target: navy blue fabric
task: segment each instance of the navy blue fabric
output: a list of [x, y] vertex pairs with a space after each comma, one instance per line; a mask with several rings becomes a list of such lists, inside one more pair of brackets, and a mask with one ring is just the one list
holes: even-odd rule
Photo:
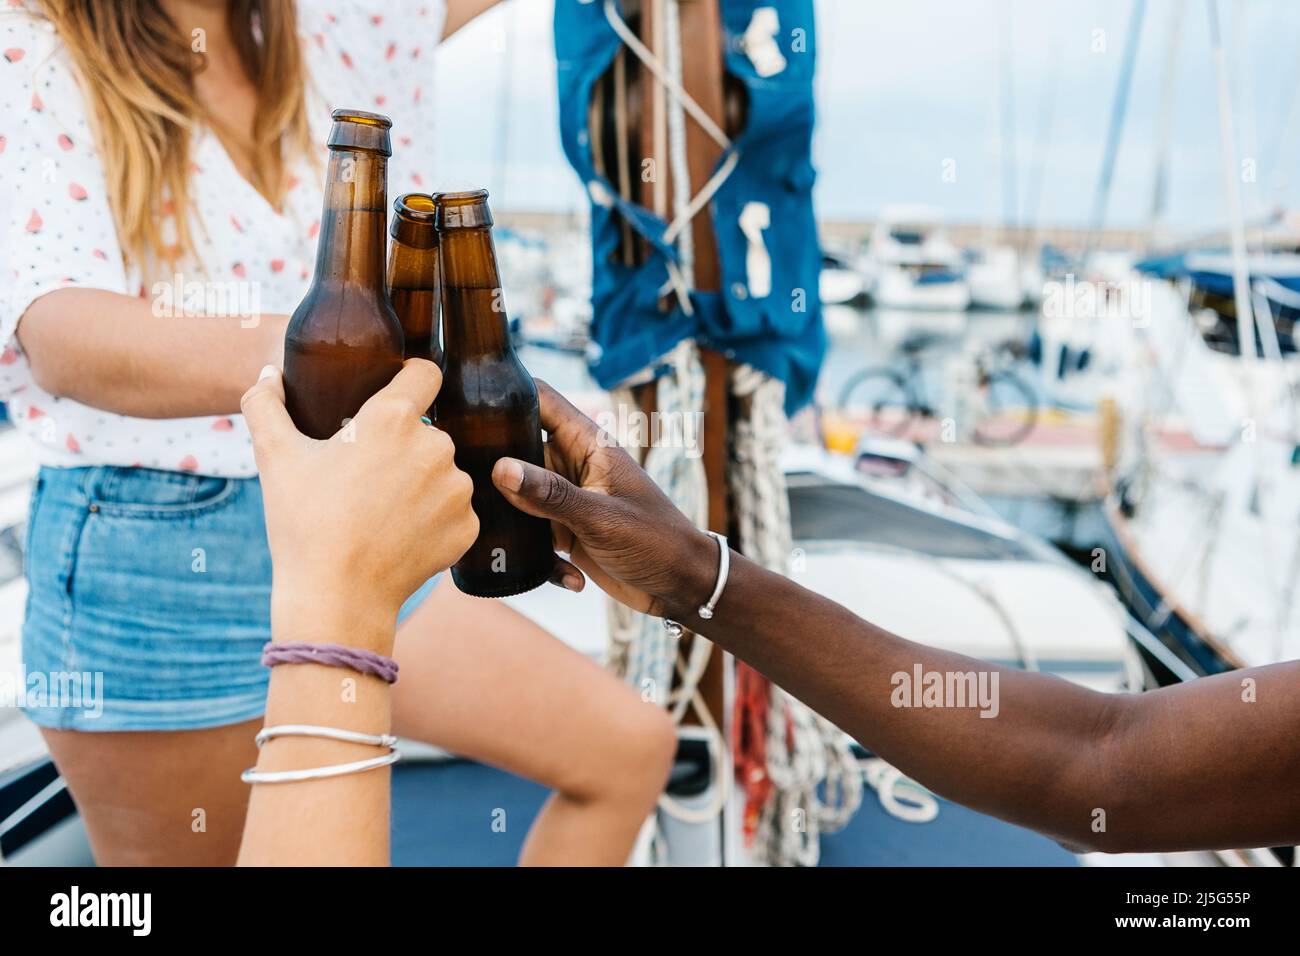
[[[1152, 257], [1138, 262], [1135, 267], [1139, 271], [1164, 279], [1190, 277], [1197, 287], [1211, 293], [1227, 297], [1233, 295], [1233, 277], [1230, 271], [1189, 269], [1188, 264], [1189, 253], [1177, 253], [1164, 256]], [[1291, 291], [1300, 292], [1300, 276], [1288, 273], [1271, 276], [1268, 272], [1253, 271], [1251, 279], [1268, 278]], [[1202, 250], [1199, 254], [1218, 253], [1226, 256], [1229, 250]]]
[[[818, 293], [821, 260], [811, 194], [816, 174], [811, 161], [815, 35], [812, 0], [721, 0], [726, 68], [747, 87], [749, 102], [748, 123], [731, 148], [740, 152], [740, 162], [714, 197], [711, 213], [720, 258], [721, 292], [692, 293], [693, 316], [687, 316], [677, 303], [669, 313], [660, 312], [658, 292], [668, 280], [667, 262], [676, 258], [674, 249], [662, 242], [667, 223], [639, 205], [619, 199], [616, 187], [594, 171], [587, 120], [592, 86], [609, 65], [621, 43], [604, 17], [603, 1], [556, 0], [554, 24], [562, 143], [569, 161], [590, 192], [596, 183], [591, 209], [594, 274], [591, 373], [603, 387], [613, 387], [656, 361], [688, 336], [787, 382], [786, 411], [792, 413], [810, 400], [826, 347]], [[772, 265], [771, 293], [761, 299], [748, 296], [746, 268], [747, 241], [739, 227], [739, 215], [749, 201], [768, 205], [772, 224], [763, 234]], [[776, 40], [787, 66], [775, 76], [760, 79], [739, 41], [757, 7], [776, 8], [779, 24]], [[612, 261], [619, 236], [618, 211], [653, 247], [653, 254], [639, 267], [631, 268]]]
[[527, 832], [549, 795], [547, 788], [497, 769], [468, 761], [428, 762], [399, 762], [392, 770], [391, 863], [395, 866], [512, 866], [517, 863]]
[[[496, 769], [466, 761], [444, 763], [398, 763], [392, 770], [392, 863], [396, 866], [511, 866], [517, 861], [526, 833], [549, 794], [543, 787]], [[885, 813], [872, 791], [866, 791], [862, 808], [843, 831], [822, 836], [821, 866], [1074, 866], [1078, 860], [1048, 838], [940, 799], [939, 817], [926, 824], [907, 823]]]

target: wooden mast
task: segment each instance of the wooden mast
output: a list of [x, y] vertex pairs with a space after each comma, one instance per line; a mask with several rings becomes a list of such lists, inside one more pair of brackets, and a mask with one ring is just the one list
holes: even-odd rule
[[[683, 87], [720, 129], [725, 127], [723, 77], [723, 40], [718, 0], [683, 0], [679, 3]], [[706, 377], [702, 458], [708, 484], [708, 527], [729, 537], [732, 529], [727, 480], [729, 417], [729, 363], [723, 354], [702, 347], [699, 352]], [[655, 154], [662, 139], [655, 133], [660, 114], [655, 105], [657, 82], [644, 68], [640, 72], [642, 106], [639, 136], [645, 158], [654, 159], [655, 181], [641, 183], [641, 203], [667, 219], [672, 217], [656, 206], [664, 195], [662, 183], [666, 181], [675, 192], [680, 184], [671, 181], [667, 156]], [[700, 291], [719, 291], [721, 284], [721, 271], [710, 210], [699, 212], [691, 222], [694, 253], [694, 287]], [[688, 200], [710, 179], [722, 155], [722, 148], [688, 116], [686, 120], [687, 163], [690, 182], [680, 186]], [[724, 657], [720, 652], [713, 655], [698, 688], [719, 728], [725, 725]], [[660, 56], [664, 51], [656, 42], [663, 30], [655, 25], [656, 2], [641, 0], [639, 34], [644, 44]], [[654, 388], [644, 387], [638, 390], [638, 400], [644, 412], [654, 411]]]

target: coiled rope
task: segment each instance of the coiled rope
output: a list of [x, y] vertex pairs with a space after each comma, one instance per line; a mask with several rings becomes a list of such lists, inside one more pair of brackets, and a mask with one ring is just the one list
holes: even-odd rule
[[[773, 865], [814, 865], [819, 857], [819, 833], [843, 826], [861, 802], [863, 777], [844, 733], [748, 667], [737, 665], [737, 770], [747, 793], [746, 827], [757, 862]], [[661, 622], [609, 602], [610, 668], [681, 722], [692, 712], [709, 734], [709, 750], [717, 777], [707, 807], [688, 808], [664, 794], [659, 809], [681, 820], [703, 823], [720, 815], [730, 798], [730, 761], [725, 739], [698, 689], [712, 652], [712, 643], [694, 634], [687, 657]], [[783, 408], [784, 383], [746, 366], [734, 370], [728, 386], [751, 410], [734, 425], [730, 479], [739, 530], [738, 550], [765, 567], [787, 574], [791, 550], [789, 507], [779, 456], [788, 428]], [[665, 63], [647, 49], [621, 19], [614, 0], [604, 0], [604, 13], [613, 30], [668, 93], [667, 118], [670, 163], [675, 183], [688, 183], [685, 119], [687, 113], [728, 155], [694, 197], [674, 191], [673, 218], [663, 238], [676, 245], [679, 263], [668, 262], [669, 280], [662, 291], [673, 290], [686, 314], [693, 314], [688, 292], [695, 287], [690, 225], [738, 165], [739, 153], [722, 130], [684, 89], [678, 0], [664, 1]], [[668, 369], [655, 382], [660, 432], [648, 436], [643, 466], [667, 495], [699, 528], [708, 525], [708, 487], [699, 448], [689, 447], [686, 423], [702, 416], [705, 376], [695, 342], [680, 342], [665, 359]], [[657, 862], [664, 861], [665, 842], [659, 833], [650, 843]], [[637, 406], [629, 389], [618, 389], [615, 401]]]
[[[752, 852], [758, 861], [772, 865], [816, 865], [820, 852], [820, 834], [842, 828], [861, 804], [863, 785], [861, 770], [844, 732], [745, 664], [738, 662], [735, 725], [739, 730], [736, 745], [737, 776], [747, 792], [746, 831], [752, 838]], [[788, 575], [793, 547], [786, 480], [779, 460], [788, 432], [784, 408], [785, 383], [748, 366], [737, 366], [731, 374], [731, 391], [749, 412], [735, 421], [730, 482], [739, 534], [737, 549], [761, 566]], [[765, 724], [766, 736], [760, 740], [754, 731]]]

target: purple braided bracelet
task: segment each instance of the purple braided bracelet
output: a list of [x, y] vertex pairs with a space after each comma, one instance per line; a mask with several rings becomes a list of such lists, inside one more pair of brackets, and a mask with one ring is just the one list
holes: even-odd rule
[[269, 667], [287, 663], [311, 663], [344, 668], [379, 677], [390, 684], [396, 683], [398, 676], [398, 664], [391, 658], [367, 650], [335, 644], [291, 643], [280, 643], [270, 642], [264, 646], [261, 660], [263, 665]]

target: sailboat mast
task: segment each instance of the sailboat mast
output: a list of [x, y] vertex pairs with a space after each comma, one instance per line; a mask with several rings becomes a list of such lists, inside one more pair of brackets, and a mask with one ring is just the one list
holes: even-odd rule
[[1148, 241], [1153, 240], [1156, 231], [1164, 217], [1168, 196], [1169, 157], [1171, 144], [1175, 97], [1177, 89], [1177, 71], [1182, 34], [1183, 12], [1181, 5], [1171, 6], [1169, 30], [1163, 73], [1159, 126], [1153, 183], [1152, 202], [1148, 224]]
[[1019, 192], [1017, 180], [1018, 159], [1016, 137], [1014, 72], [1012, 60], [1013, 40], [1013, 21], [1009, 0], [1004, 0], [1001, 9], [1001, 25], [999, 43], [1000, 93], [998, 107], [1000, 128], [998, 134], [1000, 142], [999, 157], [1002, 167], [1003, 241], [1012, 245], [1014, 234], [1019, 230]]
[[1207, 0], [1211, 48], [1217, 88], [1222, 164], [1229, 221], [1233, 268], [1233, 285], [1240, 353], [1243, 359], [1252, 360], [1256, 358], [1254, 317], [1251, 302], [1244, 222], [1241, 203], [1233, 112], [1218, 17], [1217, 0]]
[[[694, 0], [679, 5], [683, 88], [721, 129], [725, 125], [723, 85], [723, 38], [718, 0]], [[729, 362], [721, 353], [702, 347], [699, 355], [706, 376], [702, 444], [702, 458], [708, 485], [708, 528], [730, 536], [731, 528], [727, 475], [729, 420]], [[721, 287], [721, 269], [711, 215], [697, 215], [691, 222], [695, 289], [702, 291], [718, 291]], [[722, 147], [696, 123], [686, 124], [687, 167], [690, 181], [679, 186], [690, 197], [711, 178], [722, 156]], [[724, 658], [720, 652], [714, 654], [699, 687], [707, 706], [720, 727], [725, 719]]]
[[1124, 124], [1138, 46], [1145, 12], [1146, 0], [1136, 0], [1132, 9], [1119, 78], [1112, 107], [1101, 172], [1096, 191], [1087, 251], [1091, 252], [1099, 241], [1108, 203], [1112, 180]]
[[[677, 4], [675, 0], [645, 0], [627, 9], [639, 12], [639, 37], [651, 51], [666, 52], [666, 18], [673, 15], [670, 4], [678, 7], [682, 88], [720, 129], [725, 125], [723, 86], [723, 38], [718, 0], [698, 0]], [[653, 152], [655, 178], [641, 183], [640, 202], [662, 215], [679, 203], [683, 207], [712, 176], [722, 155], [722, 148], [696, 121], [685, 122], [686, 153], [685, 182], [679, 182], [666, 141], [666, 110], [662, 86], [644, 73], [639, 87], [642, 96], [640, 138]], [[729, 424], [728, 378], [731, 366], [723, 354], [701, 347], [700, 359], [705, 375], [704, 408], [701, 457], [707, 481], [708, 528], [729, 535], [731, 522], [726, 471]], [[721, 268], [710, 214], [695, 215], [689, 226], [690, 264], [688, 280], [697, 291], [717, 291], [721, 286]], [[724, 654], [714, 653], [699, 684], [700, 694], [719, 727], [724, 724], [726, 712]], [[641, 410], [648, 414], [655, 408], [654, 387], [641, 387], [636, 391]]]

